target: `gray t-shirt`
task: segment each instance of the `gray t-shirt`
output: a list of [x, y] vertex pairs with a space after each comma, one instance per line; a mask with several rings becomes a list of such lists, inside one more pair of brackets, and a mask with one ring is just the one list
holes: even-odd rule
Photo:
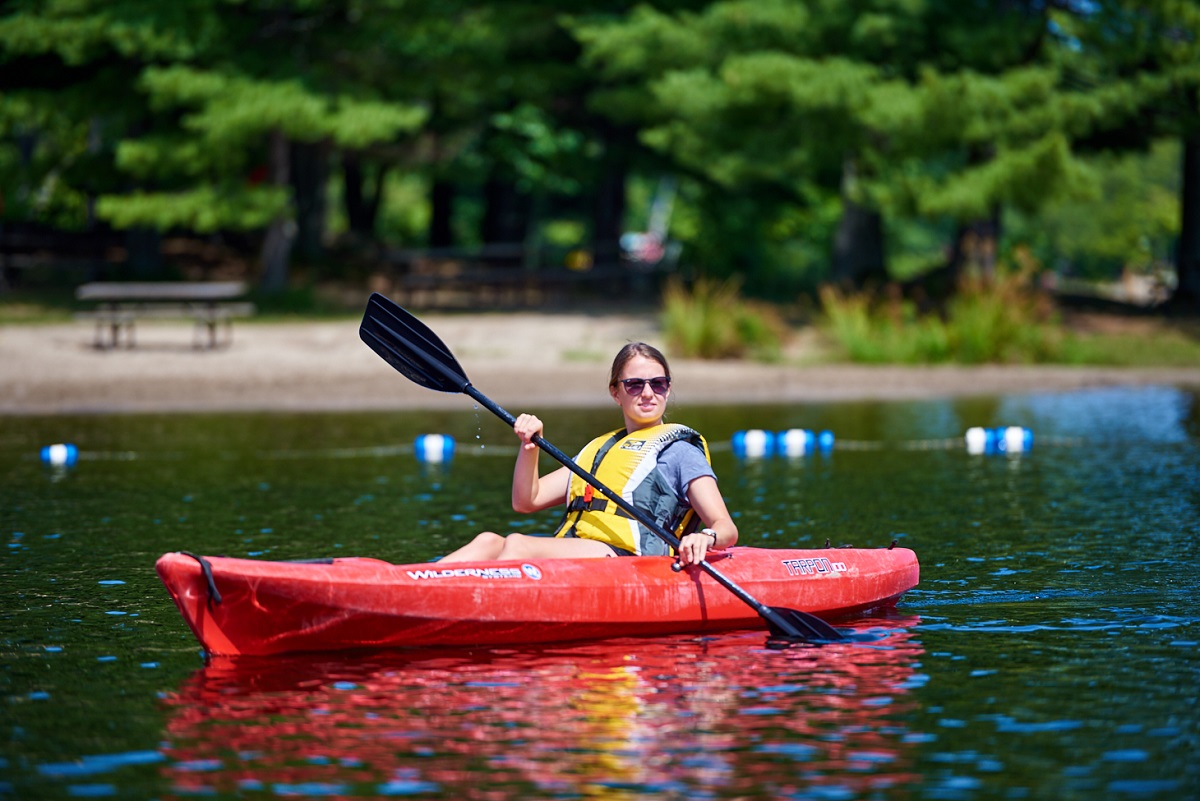
[[697, 478], [704, 476], [712, 476], [715, 480], [716, 476], [700, 449], [684, 441], [680, 441], [669, 446], [659, 454], [658, 463], [676, 494], [680, 500], [688, 501], [687, 492], [690, 483]]

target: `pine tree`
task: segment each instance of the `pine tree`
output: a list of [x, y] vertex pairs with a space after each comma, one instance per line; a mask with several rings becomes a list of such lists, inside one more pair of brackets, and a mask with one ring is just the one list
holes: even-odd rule
[[[43, 116], [79, 119], [90, 112], [102, 132], [102, 148], [124, 186], [109, 186], [96, 197], [95, 213], [120, 229], [147, 226], [163, 231], [265, 230], [262, 258], [264, 288], [278, 291], [286, 285], [291, 242], [295, 235], [296, 193], [290, 170], [295, 146], [312, 145], [325, 149], [357, 149], [392, 140], [420, 126], [426, 114], [420, 107], [385, 96], [354, 78], [374, 54], [370, 46], [370, 24], [399, 23], [391, 4], [381, 3], [373, 19], [365, 20], [356, 4], [326, 0], [259, 4], [196, 0], [160, 4], [123, 0], [44, 3], [14, 3], [0, 22], [0, 44], [6, 64], [31, 78], [10, 88], [13, 97], [40, 110]], [[31, 66], [42, 63], [63, 76], [63, 89], [48, 90]], [[61, 112], [56, 107], [64, 94], [79, 100]]]
[[873, 0], [730, 0], [675, 14], [643, 8], [621, 20], [596, 22], [578, 29], [589, 62], [610, 79], [612, 90], [598, 99], [612, 116], [640, 121], [644, 141], [728, 192], [750, 192], [803, 210], [837, 199], [842, 210], [833, 260], [835, 276], [857, 282], [883, 275], [885, 219], [913, 215], [932, 221], [951, 219], [956, 225], [950, 269], [971, 263], [987, 271], [994, 262], [1003, 208], [1009, 205], [1032, 211], [1054, 196], [1090, 191], [1090, 176], [1071, 144], [1132, 106], [1130, 86], [1076, 87], [1069, 80], [1073, 43], [1056, 33], [1057, 7], [1039, 1], [986, 4], [931, 0], [918, 4]]
[[1193, 0], [1100, 0], [1085, 5], [1073, 19], [1069, 33], [1089, 59], [1089, 80], [1133, 89], [1126, 114], [1106, 130], [1099, 144], [1119, 148], [1145, 148], [1155, 137], [1177, 138], [1181, 144], [1180, 234], [1176, 255], [1177, 282], [1170, 305], [1193, 313], [1200, 312], [1200, 9]]

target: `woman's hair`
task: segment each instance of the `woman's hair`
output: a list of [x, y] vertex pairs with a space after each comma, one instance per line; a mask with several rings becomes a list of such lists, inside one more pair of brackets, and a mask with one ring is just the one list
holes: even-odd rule
[[609, 386], [613, 388], [618, 382], [624, 367], [634, 356], [641, 356], [655, 361], [661, 365], [666, 377], [671, 378], [669, 365], [665, 356], [656, 348], [644, 342], [630, 342], [621, 348], [614, 359], [611, 370]]

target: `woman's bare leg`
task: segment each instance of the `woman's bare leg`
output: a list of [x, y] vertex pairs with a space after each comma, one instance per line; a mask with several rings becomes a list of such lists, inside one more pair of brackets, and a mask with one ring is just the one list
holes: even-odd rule
[[504, 559], [560, 558], [586, 558], [614, 556], [612, 550], [606, 545], [597, 541], [587, 539], [538, 537], [515, 533], [503, 537], [493, 532], [483, 532], [475, 537], [471, 542], [443, 557], [440, 562], [485, 561]]
[[515, 533], [504, 538], [500, 559], [575, 558], [609, 557], [616, 555], [606, 544], [593, 540], [577, 538], [557, 538], [532, 536]]
[[487, 531], [479, 534], [470, 542], [442, 558], [440, 562], [473, 561], [485, 561], [498, 559], [505, 543], [505, 538], [493, 532]]

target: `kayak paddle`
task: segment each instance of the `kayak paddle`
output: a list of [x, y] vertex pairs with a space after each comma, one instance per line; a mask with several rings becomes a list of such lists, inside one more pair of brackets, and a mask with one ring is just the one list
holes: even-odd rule
[[[369, 299], [360, 328], [360, 336], [367, 345], [399, 372], [418, 385], [442, 392], [467, 394], [510, 425], [515, 425], [515, 418], [472, 385], [449, 350], [433, 331], [405, 309], [379, 293], [374, 293]], [[707, 562], [698, 565], [720, 584], [757, 612], [766, 622], [773, 637], [794, 641], [842, 641], [846, 637], [830, 624], [812, 614], [787, 608], [765, 606]], [[678, 548], [680, 540], [644, 512], [607, 487], [568, 456], [539, 436], [532, 441], [540, 448], [581, 478], [673, 548]]]

